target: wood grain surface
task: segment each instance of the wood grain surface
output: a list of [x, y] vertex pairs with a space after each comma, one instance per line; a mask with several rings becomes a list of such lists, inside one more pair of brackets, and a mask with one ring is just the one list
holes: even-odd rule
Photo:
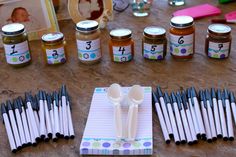
[[[154, 87], [159, 84], [163, 89], [169, 92], [176, 91], [193, 85], [197, 88], [226, 87], [235, 92], [236, 86], [236, 32], [235, 25], [231, 25], [233, 41], [231, 54], [229, 59], [223, 60], [214, 60], [207, 58], [204, 52], [204, 45], [207, 28], [210, 23], [211, 17], [198, 20], [195, 21], [196, 29], [196, 52], [192, 60], [184, 61], [178, 61], [173, 59], [168, 52], [166, 59], [160, 62], [144, 60], [141, 54], [141, 40], [144, 27], [152, 25], [164, 26], [168, 31], [171, 15], [174, 11], [188, 6], [192, 6], [203, 3], [209, 3], [218, 6], [223, 11], [221, 17], [225, 13], [236, 10], [236, 3], [231, 3], [223, 5], [219, 5], [217, 0], [186, 0], [186, 6], [176, 7], [172, 7], [168, 5], [167, 0], [158, 0], [154, 2], [150, 16], [143, 18], [133, 17], [131, 7], [122, 13], [114, 12], [114, 21], [108, 24], [108, 28], [102, 31], [102, 39], [103, 59], [101, 63], [89, 66], [84, 65], [78, 62], [75, 35], [75, 24], [70, 20], [60, 22], [60, 29], [65, 34], [67, 42], [68, 60], [66, 64], [59, 66], [48, 66], [44, 64], [40, 41], [36, 41], [30, 42], [32, 53], [33, 61], [31, 65], [24, 68], [17, 69], [13, 68], [6, 64], [4, 54], [2, 49], [0, 49], [0, 100], [3, 102], [8, 99], [12, 99], [19, 96], [23, 96], [25, 91], [31, 91], [35, 94], [40, 88], [50, 92], [58, 89], [62, 84], [66, 84], [70, 95], [72, 96], [72, 113], [76, 137], [74, 140], [67, 141], [62, 139], [57, 142], [41, 143], [36, 147], [29, 147], [19, 151], [16, 155], [11, 153], [4, 125], [0, 123], [0, 156], [3, 157], [47, 157], [45, 156], [54, 157], [74, 157], [79, 156], [79, 148], [87, 118], [93, 91], [95, 87], [101, 87], [108, 86], [113, 83], [119, 83], [123, 86], [129, 86], [136, 84]], [[163, 139], [159, 122], [155, 110], [153, 110], [154, 156], [163, 157], [210, 157], [235, 156], [236, 152], [236, 141], [232, 142], [224, 142], [220, 140], [211, 144], [201, 141], [197, 144], [193, 146], [184, 145], [176, 146], [173, 142], [169, 145], [166, 145]], [[135, 42], [135, 56], [133, 61], [123, 64], [118, 64], [111, 62], [108, 50], [109, 30], [121, 27], [130, 28], [133, 32], [133, 38]]]

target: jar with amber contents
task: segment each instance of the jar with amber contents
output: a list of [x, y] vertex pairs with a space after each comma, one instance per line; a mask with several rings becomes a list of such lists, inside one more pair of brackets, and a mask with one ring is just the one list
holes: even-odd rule
[[208, 34], [206, 38], [205, 47], [205, 52], [209, 58], [221, 59], [228, 58], [230, 53], [231, 47], [231, 40], [232, 42], [231, 35], [231, 29], [229, 26], [222, 24], [213, 24], [208, 27]]
[[9, 24], [2, 27], [2, 39], [5, 51], [5, 55], [7, 63], [15, 67], [21, 67], [29, 64], [31, 60], [30, 50], [29, 48], [27, 31], [26, 33], [25, 28], [23, 24], [17, 23], [11, 23], [13, 24]]
[[131, 37], [132, 37], [132, 33], [131, 30], [127, 29], [115, 29], [110, 32], [109, 50], [110, 52], [111, 60], [115, 62], [127, 62], [132, 60], [134, 55], [134, 43]]
[[183, 59], [190, 59], [193, 57], [195, 50], [195, 30], [193, 20], [193, 18], [189, 16], [176, 16], [171, 19], [170, 26], [171, 24], [170, 33], [170, 50], [171, 54], [174, 58]]
[[91, 20], [87, 20], [77, 23], [76, 28], [77, 29], [76, 36], [77, 41], [78, 57], [80, 61], [81, 62], [85, 64], [93, 64], [98, 62], [101, 60], [102, 56], [101, 48], [100, 35], [101, 34], [99, 28], [98, 22]]
[[146, 27], [144, 30], [142, 44], [142, 53], [144, 58], [152, 60], [162, 60], [164, 59], [166, 55], [167, 47], [166, 31], [165, 29], [160, 27], [150, 26], [151, 27]]
[[62, 64], [66, 62], [66, 57], [65, 44], [66, 44], [64, 39], [64, 35], [60, 32], [56, 32], [54, 33], [49, 33], [42, 36], [42, 45], [43, 51], [45, 55], [45, 59], [47, 64], [50, 65]]

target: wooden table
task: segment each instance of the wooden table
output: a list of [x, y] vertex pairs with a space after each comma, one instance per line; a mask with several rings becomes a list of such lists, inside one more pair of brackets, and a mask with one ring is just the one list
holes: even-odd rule
[[[236, 49], [235, 38], [236, 32], [235, 25], [232, 25], [232, 36], [234, 37], [230, 58], [223, 61], [208, 59], [204, 52], [204, 45], [206, 33], [210, 18], [204, 18], [195, 22], [196, 28], [196, 53], [193, 59], [188, 61], [177, 61], [172, 58], [169, 53], [164, 61], [159, 62], [144, 60], [141, 54], [141, 40], [144, 27], [151, 25], [157, 25], [169, 29], [169, 23], [172, 12], [185, 7], [171, 7], [167, 4], [167, 0], [159, 0], [154, 3], [150, 17], [140, 18], [133, 17], [131, 8], [122, 13], [115, 13], [113, 22], [109, 23], [108, 28], [102, 31], [102, 39], [103, 59], [100, 64], [89, 66], [84, 65], [78, 62], [74, 31], [75, 25], [71, 20], [59, 22], [61, 30], [65, 34], [68, 45], [68, 62], [64, 65], [55, 67], [45, 66], [43, 59], [40, 41], [34, 41], [30, 43], [32, 53], [33, 61], [31, 65], [20, 69], [15, 69], [6, 64], [2, 48], [0, 51], [0, 99], [3, 102], [8, 99], [12, 99], [18, 96], [23, 96], [25, 91], [31, 91], [34, 93], [40, 89], [44, 89], [48, 91], [53, 91], [59, 88], [63, 84], [67, 85], [69, 92], [72, 97], [73, 109], [72, 113], [76, 137], [74, 140], [67, 141], [62, 139], [55, 143], [41, 143], [36, 147], [28, 147], [17, 153], [17, 156], [35, 156], [39, 157], [48, 156], [52, 157], [61, 156], [66, 156], [70, 157], [79, 156], [79, 148], [87, 118], [93, 91], [95, 87], [104, 87], [116, 82], [124, 86], [129, 86], [136, 84], [154, 87], [159, 84], [163, 89], [169, 92], [178, 90], [192, 86], [198, 88], [222, 87], [227, 87], [235, 92], [236, 84], [236, 60]], [[180, 157], [200, 157], [213, 156], [217, 157], [226, 156], [234, 156], [236, 152], [236, 142], [224, 142], [221, 140], [211, 144], [201, 141], [197, 144], [193, 146], [184, 145], [176, 146], [173, 142], [169, 145], [165, 144], [157, 116], [154, 109], [153, 112], [154, 156]], [[107, 42], [110, 29], [124, 27], [132, 29], [135, 42], [135, 55], [134, 60], [129, 63], [123, 64], [117, 64], [110, 61]], [[223, 13], [227, 13], [236, 9], [236, 3], [232, 3], [219, 6], [216, 0], [197, 0], [187, 0], [186, 6], [191, 6], [207, 2], [220, 7]], [[10, 151], [6, 132], [4, 126], [0, 123], [0, 156], [15, 156]]]

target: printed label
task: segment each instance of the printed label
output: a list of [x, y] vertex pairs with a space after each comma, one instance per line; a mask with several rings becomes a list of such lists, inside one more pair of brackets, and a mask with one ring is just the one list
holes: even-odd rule
[[47, 60], [48, 64], [52, 64], [65, 63], [66, 61], [66, 59], [64, 47], [60, 47], [62, 48], [54, 49], [46, 49]]
[[222, 43], [209, 42], [208, 52], [208, 56], [212, 58], [216, 58], [221, 59], [228, 57], [229, 54], [230, 42]]
[[100, 39], [96, 39], [96, 40], [85, 41], [77, 40], [77, 45], [79, 57], [80, 60], [87, 61], [91, 61], [96, 60], [101, 57], [101, 50], [100, 43]]
[[192, 34], [184, 36], [181, 36], [170, 34], [170, 50], [171, 54], [175, 55], [176, 56], [187, 56], [191, 54], [193, 54], [194, 35]]
[[30, 61], [31, 58], [29, 50], [28, 41], [24, 41], [24, 42], [18, 44], [10, 45], [4, 44], [5, 53], [6, 57], [7, 63], [16, 65], [19, 64], [25, 63], [29, 61]]
[[157, 45], [155, 45], [144, 43], [144, 48], [143, 52], [144, 50], [143, 54], [144, 58], [155, 60], [162, 60], [163, 58], [163, 52], [164, 46], [163, 44]]
[[117, 47], [113, 46], [113, 58], [115, 62], [126, 62], [132, 60], [132, 50], [131, 45], [127, 45], [129, 46], [125, 46]]

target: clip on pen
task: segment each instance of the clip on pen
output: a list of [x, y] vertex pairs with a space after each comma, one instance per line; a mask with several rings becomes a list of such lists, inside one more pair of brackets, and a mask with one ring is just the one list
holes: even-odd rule
[[29, 115], [28, 119], [30, 119], [30, 125], [32, 126], [32, 130], [35, 138], [38, 143], [40, 140], [40, 136], [39, 131], [35, 118], [34, 112], [32, 107], [32, 103], [30, 102], [32, 102], [31, 97], [29, 93], [25, 93], [26, 103], [26, 107], [27, 105]]
[[17, 126], [14, 114], [12, 105], [11, 101], [8, 100], [6, 103], [8, 112], [10, 119], [11, 124], [13, 132], [13, 133], [15, 140], [17, 148], [17, 150], [21, 149], [22, 148], [22, 144], [20, 138], [19, 132]]
[[[59, 93], [55, 92], [53, 94], [53, 104], [54, 120], [55, 128], [54, 126], [55, 130], [56, 137], [58, 137], [59, 139], [60, 135], [60, 124], [59, 119], [60, 121], [59, 112], [59, 99], [58, 94]], [[56, 139], [55, 137], [55, 139], [54, 142]]]
[[222, 138], [223, 137], [222, 134], [221, 126], [220, 121], [219, 115], [218, 104], [216, 97], [215, 89], [213, 88], [211, 88], [211, 94], [213, 106], [214, 120], [215, 120], [216, 130], [217, 136], [218, 138]]
[[163, 94], [161, 90], [160, 86], [158, 86], [157, 89], [157, 95], [159, 96], [159, 100], [161, 105], [161, 108], [163, 112], [165, 121], [168, 131], [170, 137], [173, 137], [173, 133], [171, 125], [169, 116], [167, 110], [163, 95]]
[[169, 115], [170, 119], [173, 132], [175, 142], [178, 146], [180, 144], [180, 140], [177, 127], [175, 118], [172, 107], [169, 96], [167, 92], [165, 92], [164, 94], [164, 98], [166, 105], [167, 103], [167, 108]]
[[22, 147], [25, 147], [27, 144], [24, 131], [23, 126], [22, 120], [21, 118], [21, 114], [22, 110], [21, 107], [19, 107], [17, 100], [15, 100], [13, 101], [15, 116], [16, 116], [16, 120], [19, 132], [20, 138], [22, 145]]
[[176, 120], [179, 133], [181, 142], [181, 144], [185, 144], [186, 142], [185, 134], [184, 131], [182, 122], [180, 114], [181, 107], [182, 108], [180, 104], [177, 104], [177, 102], [176, 97], [174, 92], [171, 93], [172, 103], [172, 107], [173, 105]]
[[203, 117], [205, 128], [207, 140], [210, 144], [212, 141], [212, 137], [210, 127], [209, 121], [207, 113], [207, 109], [205, 108], [207, 108], [205, 96], [203, 91], [201, 89], [199, 92], [201, 107]]
[[181, 106], [180, 111], [181, 116], [183, 123], [185, 134], [187, 139], [187, 143], [190, 145], [194, 144], [193, 143], [193, 140], [191, 135], [189, 125], [187, 119], [187, 117], [185, 111], [186, 107], [185, 109], [186, 106], [184, 106], [182, 100], [181, 96], [179, 92], [177, 92], [176, 95], [177, 99], [177, 103]]
[[228, 136], [226, 122], [224, 108], [224, 100], [222, 96], [221, 90], [219, 88], [217, 91], [217, 95], [219, 110], [220, 120], [222, 132], [224, 142], [225, 141], [229, 140], [228, 139]]
[[3, 122], [5, 125], [6, 130], [8, 138], [10, 145], [11, 150], [14, 154], [17, 150], [16, 144], [15, 142], [12, 128], [11, 127], [11, 126], [7, 112], [7, 110], [5, 104], [3, 104], [5, 103], [1, 104], [1, 112], [3, 120]]
[[70, 97], [67, 92], [67, 112], [69, 127], [69, 134], [71, 139], [74, 139], [75, 135], [74, 130], [72, 119], [71, 112], [71, 104], [70, 106], [71, 102]]
[[226, 118], [228, 133], [229, 140], [232, 141], [234, 140], [234, 133], [233, 128], [232, 115], [230, 106], [229, 97], [229, 93], [227, 89], [224, 90], [224, 96], [223, 94], [225, 104], [226, 114]]
[[48, 140], [47, 141], [52, 138], [52, 131], [51, 120], [49, 112], [48, 104], [47, 99], [47, 95], [45, 91], [43, 91], [43, 95], [44, 105], [45, 114], [46, 124], [46, 129]]
[[206, 100], [207, 110], [209, 121], [210, 126], [211, 130], [212, 140], [215, 141], [217, 140], [217, 137], [215, 124], [214, 120], [213, 111], [212, 112], [213, 105], [211, 99], [210, 93], [208, 89], [206, 89], [205, 92], [205, 96]]
[[194, 87], [192, 87], [191, 90], [191, 96], [193, 101], [193, 105], [195, 110], [196, 116], [198, 123], [199, 129], [203, 140], [206, 140], [206, 133], [204, 125], [202, 116], [199, 103], [197, 97], [196, 91]]
[[197, 119], [194, 107], [194, 105], [193, 107], [194, 103], [191, 96], [191, 88], [188, 88], [187, 91], [188, 107], [190, 110], [190, 114], [192, 118], [193, 124], [197, 139], [200, 139], [201, 137], [200, 129], [199, 128]]
[[64, 84], [61, 89], [61, 94], [62, 98], [61, 99], [62, 107], [62, 111], [63, 127], [63, 131], [64, 137], [65, 139], [69, 139], [69, 132], [68, 123], [67, 108], [66, 92], [67, 93], [66, 87]]
[[190, 130], [191, 136], [194, 144], [196, 144], [198, 142], [197, 139], [196, 132], [194, 126], [193, 121], [190, 110], [189, 105], [187, 101], [186, 92], [184, 91], [183, 90], [181, 96], [182, 98], [183, 106], [185, 110], [187, 118], [188, 123]]
[[160, 107], [159, 101], [157, 96], [153, 91], [152, 96], [153, 94], [153, 98], [155, 105], [156, 109], [160, 124], [162, 131], [166, 144], [169, 144], [170, 143], [170, 139], [166, 124], [165, 123], [164, 117], [162, 113], [162, 111]]

